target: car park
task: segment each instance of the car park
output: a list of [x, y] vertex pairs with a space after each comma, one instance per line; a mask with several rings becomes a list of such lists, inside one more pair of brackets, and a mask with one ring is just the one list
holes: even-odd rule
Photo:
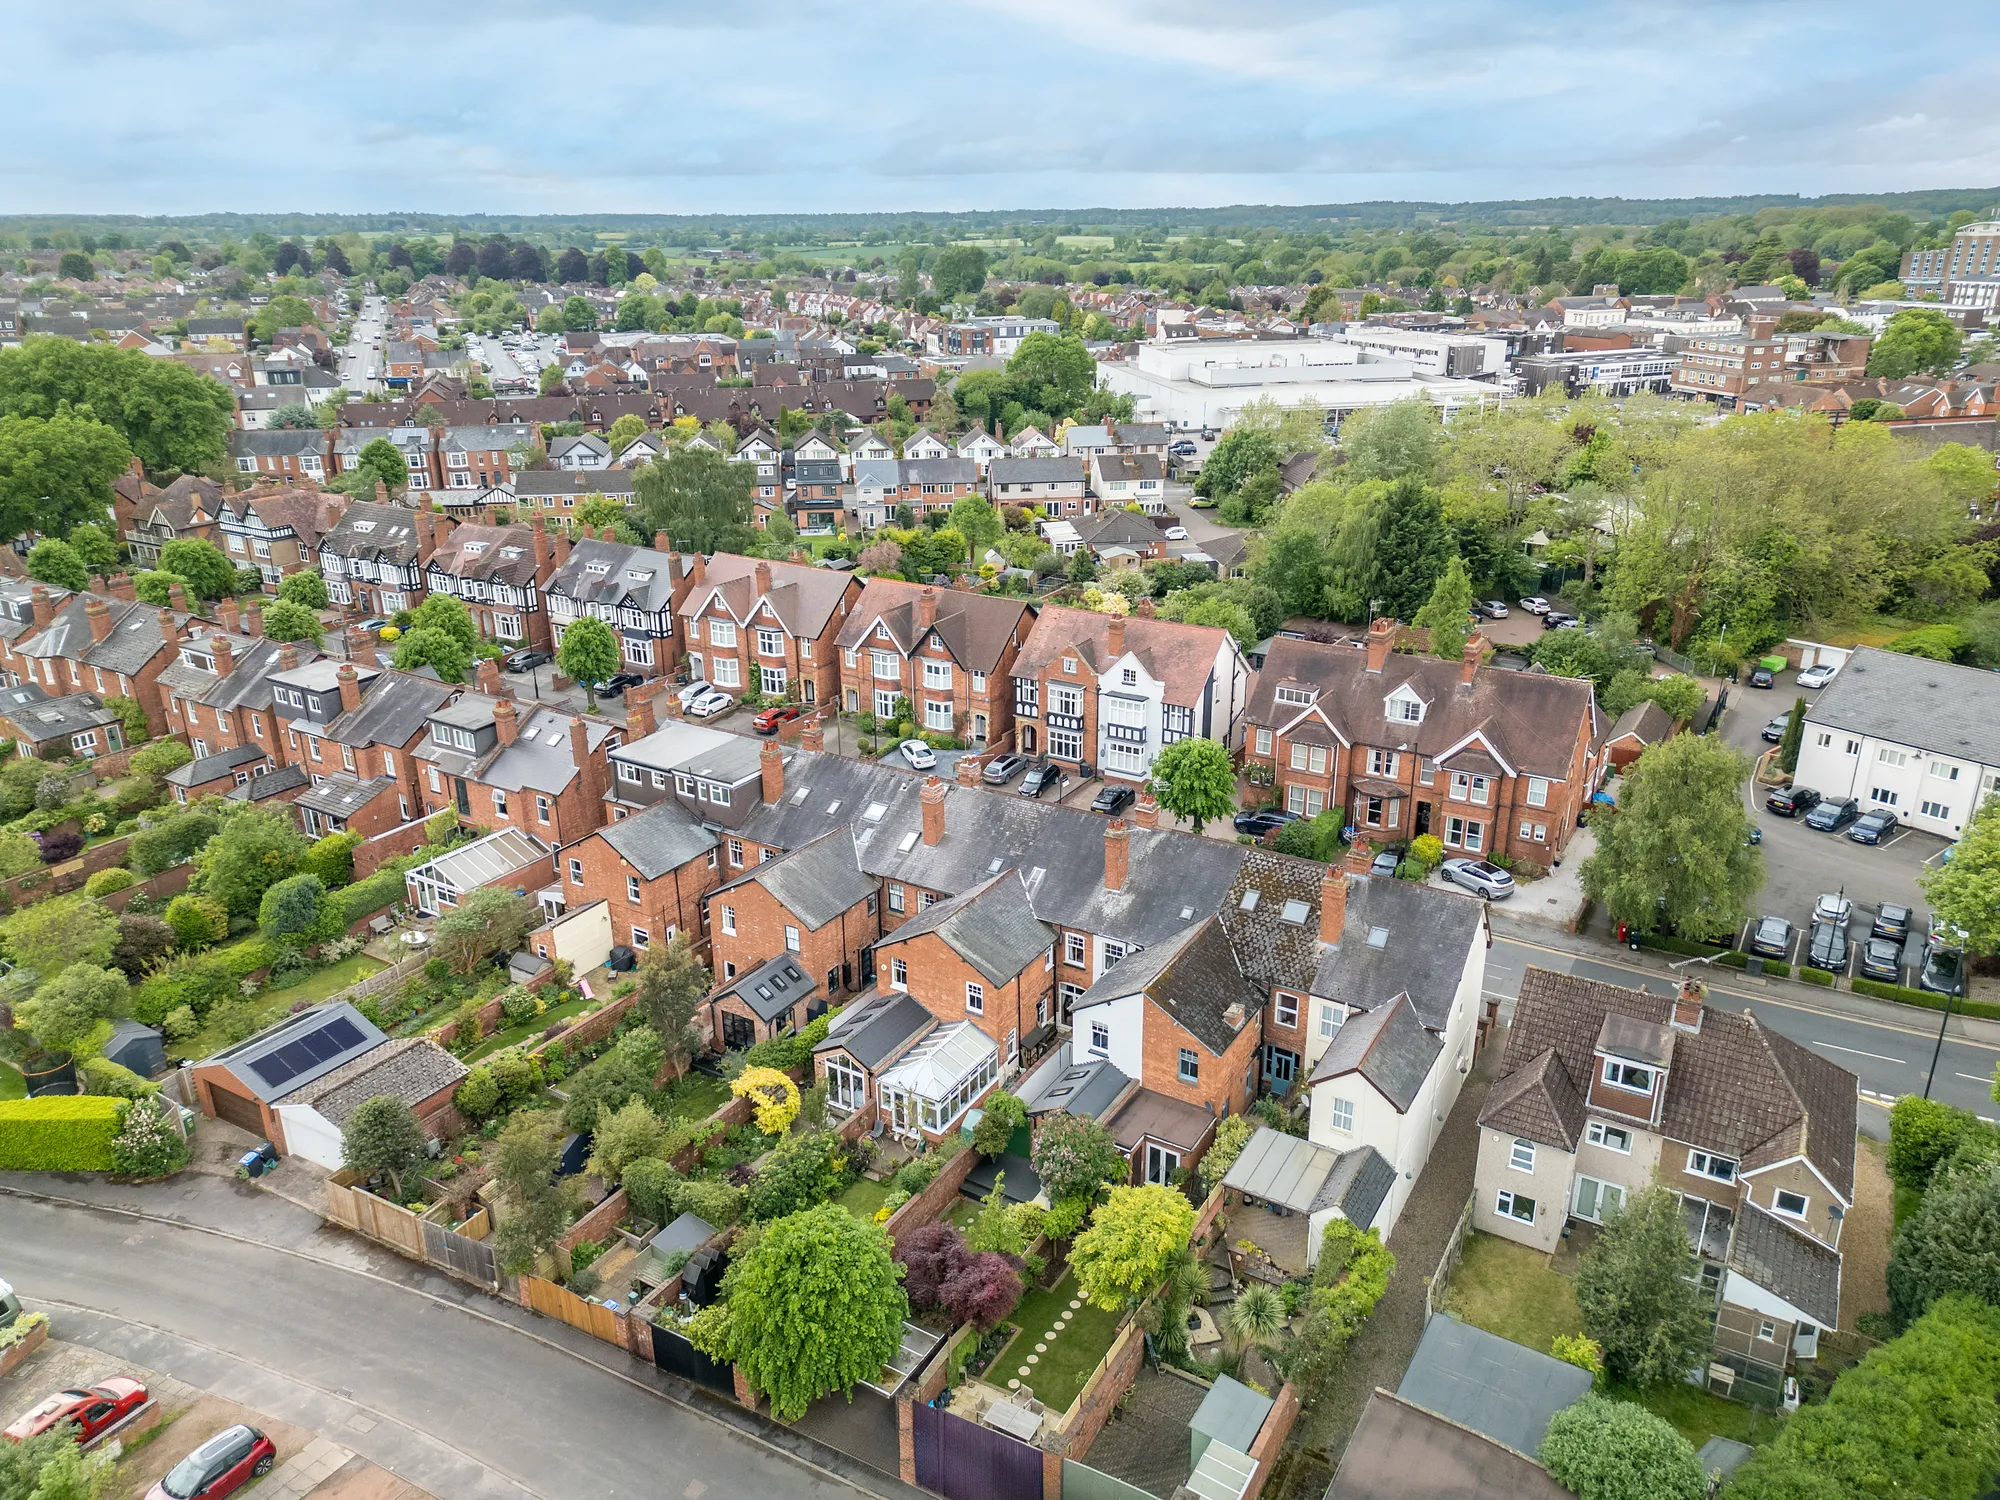
[[1016, 753], [997, 755], [984, 766], [981, 779], [988, 785], [1005, 785], [1031, 765], [1029, 756]]
[[1302, 815], [1282, 808], [1268, 808], [1257, 810], [1248, 810], [1237, 813], [1231, 822], [1236, 832], [1260, 838], [1290, 823], [1301, 820]]
[[736, 701], [721, 691], [707, 690], [690, 702], [685, 711], [691, 717], [704, 719], [728, 712]]
[[1162, 534], [1165, 540], [1180, 541], [1189, 540], [1189, 533], [1186, 527], [1175, 525], [1165, 529]]
[[1756, 955], [1784, 960], [1788, 958], [1794, 932], [1793, 924], [1781, 917], [1766, 915], [1760, 919], [1752, 931], [1747, 950]]
[[798, 705], [790, 704], [780, 704], [763, 709], [752, 719], [752, 726], [756, 733], [763, 735], [775, 734], [781, 724], [799, 718], [803, 710]]
[[1542, 615], [1543, 629], [1549, 630], [1573, 627], [1580, 623], [1577, 617], [1562, 611], [1551, 609]]
[[1860, 806], [1856, 799], [1822, 799], [1805, 817], [1806, 826], [1820, 832], [1834, 832], [1844, 828], [1856, 821], [1860, 816]]
[[276, 1448], [269, 1438], [255, 1428], [238, 1424], [206, 1440], [172, 1469], [147, 1492], [146, 1500], [218, 1500], [271, 1471], [276, 1462]]
[[521, 648], [507, 654], [502, 661], [505, 670], [511, 673], [522, 673], [550, 663], [553, 659], [549, 652], [534, 648]]
[[1768, 721], [1760, 732], [1762, 740], [1771, 743], [1780, 743], [1789, 727], [1789, 715], [1781, 715]]
[[1871, 935], [1860, 947], [1857, 960], [1857, 974], [1881, 982], [1895, 984], [1900, 982], [1902, 963], [1902, 944], [1890, 938]]
[[1894, 812], [1884, 809], [1876, 808], [1862, 815], [1848, 830], [1849, 839], [1858, 843], [1878, 845], [1899, 826], [1899, 820]]
[[86, 1445], [145, 1406], [149, 1398], [146, 1386], [137, 1381], [121, 1377], [106, 1380], [94, 1386], [66, 1389], [46, 1398], [6, 1428], [0, 1436], [20, 1443], [65, 1423], [73, 1427], [76, 1441]]
[[1833, 666], [1822, 664], [1800, 670], [1796, 680], [1798, 688], [1809, 690], [1817, 690], [1827, 685], [1835, 678], [1839, 669]]
[[1912, 930], [1913, 914], [1909, 907], [1892, 903], [1884, 903], [1879, 906], [1871, 930], [1871, 936], [1888, 939], [1900, 944], [1908, 938]]
[[1960, 951], [1933, 935], [1925, 944], [1918, 973], [1918, 989], [1949, 996], [1961, 993], [1963, 959]]
[[912, 769], [924, 770], [936, 768], [937, 758], [935, 751], [921, 739], [912, 738], [901, 741], [896, 750]]
[[1476, 606], [1477, 612], [1492, 620], [1501, 620], [1509, 617], [1509, 610], [1504, 602], [1497, 600], [1488, 600]]
[[1815, 922], [1810, 930], [1809, 941], [1802, 962], [1811, 967], [1829, 972], [1840, 973], [1845, 971], [1848, 953], [1848, 940], [1844, 922]]
[[1097, 812], [1114, 815], [1121, 812], [1135, 801], [1136, 795], [1132, 788], [1125, 786], [1107, 786], [1098, 793], [1091, 803], [1091, 809]]
[[1749, 686], [1761, 689], [1772, 689], [1775, 684], [1775, 675], [1770, 669], [1759, 666], [1752, 671], [1749, 681]]
[[1038, 799], [1045, 791], [1059, 788], [1062, 775], [1061, 767], [1047, 762], [1029, 768], [1018, 790], [1019, 795]]
[[1811, 812], [1821, 801], [1820, 793], [1810, 787], [1796, 786], [1772, 788], [1767, 794], [1765, 804], [1768, 809], [1782, 816], [1790, 817]]
[[1551, 608], [1548, 600], [1540, 596], [1532, 596], [1519, 600], [1520, 607], [1529, 613], [1539, 615], [1545, 615]]
[[1455, 857], [1444, 861], [1441, 869], [1446, 879], [1489, 900], [1504, 899], [1513, 893], [1514, 883], [1510, 872], [1485, 861], [1471, 858]]

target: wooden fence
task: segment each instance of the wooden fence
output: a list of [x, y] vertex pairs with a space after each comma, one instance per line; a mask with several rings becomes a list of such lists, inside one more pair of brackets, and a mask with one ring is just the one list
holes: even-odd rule
[[1470, 1234], [1472, 1215], [1477, 1196], [1476, 1191], [1467, 1198], [1444, 1250], [1426, 1286], [1425, 1325], [1439, 1312], [1443, 1291], [1462, 1256], [1464, 1246]]
[[603, 1341], [624, 1348], [629, 1348], [625, 1328], [626, 1316], [601, 1303], [584, 1299], [556, 1284], [532, 1275], [522, 1275], [518, 1280], [521, 1303], [535, 1312], [558, 1319]]
[[359, 1179], [352, 1172], [342, 1171], [329, 1178], [325, 1184], [329, 1218], [346, 1228], [388, 1246], [413, 1259], [426, 1260], [421, 1215], [355, 1186]]

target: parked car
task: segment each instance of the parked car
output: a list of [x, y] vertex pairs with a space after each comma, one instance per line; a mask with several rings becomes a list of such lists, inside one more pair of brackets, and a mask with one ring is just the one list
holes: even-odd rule
[[646, 678], [641, 674], [626, 672], [618, 672], [601, 682], [593, 685], [592, 691], [598, 698], [614, 698], [622, 696], [627, 688], [645, 683]]
[[1849, 798], [1840, 800], [1822, 799], [1807, 815], [1805, 821], [1808, 827], [1820, 832], [1834, 832], [1846, 827], [1856, 821], [1861, 815], [1860, 805], [1856, 799]]
[[898, 752], [911, 768], [922, 770], [935, 768], [937, 761], [936, 753], [930, 746], [920, 739], [904, 739], [897, 747]]
[[1301, 820], [1301, 814], [1280, 808], [1267, 808], [1253, 811], [1241, 811], [1234, 816], [1232, 823], [1236, 832], [1260, 838], [1292, 822]]
[[1925, 944], [1917, 978], [1919, 989], [1948, 996], [1961, 994], [1963, 958], [1960, 951], [1933, 936]]
[[987, 762], [982, 772], [982, 780], [989, 785], [1005, 785], [1031, 765], [1030, 757], [1015, 752], [997, 756]]
[[521, 648], [507, 654], [503, 659], [503, 666], [509, 673], [522, 673], [550, 663], [553, 659], [549, 652], [535, 648]]
[[1879, 844], [1899, 826], [1899, 819], [1893, 811], [1877, 808], [1862, 815], [1848, 831], [1848, 837], [1855, 842], [1873, 845]]
[[726, 712], [734, 706], [735, 700], [721, 692], [710, 689], [705, 691], [690, 702], [684, 711], [692, 718], [708, 718]]
[[1890, 938], [1871, 935], [1860, 949], [1857, 961], [1857, 973], [1864, 977], [1891, 984], [1901, 983], [1902, 944]]
[[1448, 880], [1489, 900], [1504, 899], [1513, 893], [1514, 883], [1510, 873], [1494, 864], [1474, 858], [1456, 857], [1444, 861], [1441, 869]]
[[1496, 620], [1509, 618], [1509, 610], [1505, 603], [1499, 600], [1488, 600], [1476, 606], [1477, 611], [1489, 619]]
[[361, 621], [356, 628], [363, 630], [372, 634], [377, 633], [391, 623], [386, 617], [370, 617]]
[[1054, 764], [1045, 762], [1030, 768], [1024, 777], [1018, 791], [1020, 795], [1037, 799], [1046, 791], [1059, 788], [1062, 774], [1061, 768]]
[[1823, 893], [1817, 898], [1811, 919], [1814, 923], [1827, 922], [1837, 922], [1844, 925], [1850, 920], [1854, 903], [1842, 893]]
[[1374, 878], [1393, 878], [1401, 864], [1407, 850], [1401, 845], [1391, 845], [1378, 850], [1371, 861], [1369, 874]]
[[1171, 444], [1168, 450], [1170, 455], [1176, 457], [1193, 457], [1198, 451], [1198, 446], [1194, 441], [1187, 439], [1181, 439]]
[[73, 1425], [77, 1442], [87, 1444], [146, 1404], [149, 1395], [143, 1383], [118, 1376], [89, 1387], [65, 1389], [45, 1399], [5, 1429], [3, 1436], [19, 1443], [65, 1423]]
[[1775, 675], [1770, 669], [1759, 666], [1752, 671], [1749, 681], [1749, 687], [1763, 689], [1772, 689], [1775, 684]]
[[276, 1463], [276, 1446], [257, 1429], [241, 1424], [226, 1429], [205, 1441], [171, 1470], [147, 1492], [146, 1500], [218, 1500], [253, 1479], [269, 1473]]
[[1780, 715], [1768, 721], [1761, 731], [1761, 737], [1765, 742], [1778, 743], [1782, 741], [1789, 726], [1789, 715]]
[[1912, 929], [1913, 913], [1909, 907], [1892, 903], [1884, 903], [1879, 906], [1871, 930], [1872, 936], [1891, 940], [1899, 944], [1908, 938]]
[[1184, 541], [1189, 539], [1189, 533], [1186, 527], [1175, 525], [1165, 529], [1162, 534], [1165, 540]]
[[1548, 600], [1540, 596], [1531, 596], [1518, 601], [1521, 608], [1530, 613], [1538, 615], [1545, 615], [1551, 607]]
[[1549, 630], [1572, 627], [1580, 623], [1576, 617], [1560, 610], [1551, 609], [1542, 614], [1542, 622], [1544, 630]]
[[683, 709], [691, 709], [694, 703], [704, 695], [717, 691], [704, 679], [698, 678], [679, 688], [676, 695]]
[[1120, 813], [1137, 799], [1132, 787], [1119, 785], [1104, 787], [1091, 802], [1091, 810], [1112, 815]]
[[1215, 498], [1196, 495], [1187, 501], [1190, 508], [1201, 510], [1216, 508], [1219, 502]]
[[1816, 922], [1811, 929], [1809, 945], [1802, 962], [1814, 968], [1829, 972], [1840, 973], [1845, 971], [1848, 953], [1848, 941], [1845, 924], [1840, 922]]
[[1784, 918], [1768, 915], [1761, 918], [1753, 930], [1748, 945], [1748, 951], [1754, 954], [1784, 960], [1788, 958], [1794, 931], [1793, 925]]
[[1772, 787], [1766, 798], [1766, 808], [1783, 816], [1790, 817], [1809, 812], [1821, 802], [1820, 794], [1810, 787], [1798, 786], [1784, 787]]
[[760, 735], [775, 734], [781, 724], [799, 718], [803, 708], [794, 704], [780, 704], [763, 709], [752, 720], [753, 729]]
[[1798, 673], [1796, 681], [1799, 688], [1809, 690], [1816, 690], [1827, 685], [1835, 678], [1839, 669], [1833, 666], [1820, 664], [1802, 670]]

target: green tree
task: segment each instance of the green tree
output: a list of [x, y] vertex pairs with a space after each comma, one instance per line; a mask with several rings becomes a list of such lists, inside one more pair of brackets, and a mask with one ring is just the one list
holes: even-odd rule
[[1246, 1115], [1236, 1114], [1225, 1117], [1217, 1126], [1209, 1150], [1203, 1154], [1200, 1165], [1203, 1194], [1213, 1195], [1255, 1132], [1256, 1124]]
[[375, 438], [365, 444], [357, 456], [350, 474], [357, 476], [363, 492], [371, 491], [375, 482], [379, 481], [392, 496], [407, 486], [409, 478], [408, 463], [401, 451], [385, 438]]
[[976, 246], [952, 246], [937, 252], [928, 265], [935, 294], [944, 301], [977, 293], [984, 286], [988, 269], [987, 257], [983, 248]]
[[1624, 776], [1618, 806], [1592, 815], [1599, 846], [1580, 869], [1584, 888], [1614, 919], [1642, 933], [1666, 928], [1694, 937], [1733, 934], [1741, 928], [1764, 875], [1761, 852], [1746, 841], [1751, 824], [1741, 797], [1749, 763], [1715, 737], [1680, 735], [1646, 749]]
[[1345, 458], [1342, 475], [1349, 483], [1375, 479], [1393, 481], [1411, 478], [1427, 482], [1436, 471], [1445, 439], [1436, 409], [1421, 395], [1355, 414], [1342, 429], [1341, 450]]
[[633, 515], [642, 534], [666, 533], [677, 550], [711, 553], [744, 541], [751, 521], [752, 465], [733, 462], [712, 451], [684, 448], [640, 469], [634, 482]]
[[1588, 1394], [1583, 1400], [1554, 1414], [1541, 1445], [1540, 1458], [1552, 1477], [1583, 1500], [1706, 1500], [1708, 1482], [1694, 1447], [1669, 1422], [1636, 1404]]
[[1891, 1311], [1898, 1328], [1906, 1328], [1941, 1298], [1954, 1292], [1969, 1293], [1988, 1303], [2000, 1304], [2000, 1167], [1987, 1160], [1949, 1169], [1931, 1184], [1916, 1210], [1895, 1231], [1887, 1273]]
[[1018, 1097], [1005, 1091], [999, 1091], [989, 1096], [982, 1108], [982, 1117], [974, 1129], [973, 1146], [981, 1155], [991, 1158], [999, 1156], [1005, 1151], [1015, 1131], [1027, 1123], [1026, 1108]]
[[279, 600], [294, 603], [309, 611], [318, 611], [328, 608], [331, 601], [326, 586], [318, 573], [303, 571], [286, 576], [278, 585], [277, 594]]
[[1232, 495], [1250, 477], [1268, 470], [1275, 471], [1280, 458], [1274, 435], [1260, 428], [1244, 428], [1239, 426], [1227, 432], [1209, 453], [1196, 480], [1195, 489], [1199, 495], [1220, 500]]
[[119, 550], [106, 525], [85, 522], [72, 526], [66, 539], [92, 575], [107, 576], [117, 569], [120, 561]]
[[975, 494], [956, 501], [950, 508], [948, 527], [965, 538], [972, 564], [976, 567], [984, 561], [985, 552], [999, 542], [1004, 529], [1000, 518], [986, 498]]
[[1006, 365], [1006, 375], [1020, 393], [1025, 405], [1058, 418], [1070, 415], [1080, 408], [1096, 386], [1096, 362], [1080, 338], [1037, 331], [1026, 336]]
[[1445, 524], [1439, 492], [1413, 476], [1396, 480], [1387, 494], [1375, 547], [1374, 565], [1380, 591], [1380, 612], [1399, 620], [1411, 620], [1430, 598], [1440, 576], [1445, 571], [1455, 550], [1450, 528]]
[[413, 613], [410, 628], [414, 630], [437, 630], [451, 637], [469, 653], [475, 649], [479, 639], [476, 627], [465, 604], [450, 594], [429, 594]]
[[1448, 660], [1458, 660], [1471, 634], [1470, 619], [1473, 596], [1471, 582], [1462, 558], [1454, 555], [1438, 578], [1429, 599], [1416, 614], [1412, 623], [1429, 631], [1430, 651], [1434, 656]]
[[426, 1146], [423, 1130], [410, 1106], [397, 1096], [385, 1094], [369, 1098], [355, 1107], [342, 1128], [342, 1157], [344, 1167], [363, 1178], [385, 1178], [394, 1197], [401, 1199], [405, 1176], [424, 1161]]
[[1958, 361], [1962, 339], [1960, 329], [1941, 311], [1908, 307], [1894, 314], [1871, 345], [1867, 368], [1868, 375], [1899, 379], [1919, 374], [1949, 374]]
[[182, 952], [192, 953], [211, 946], [228, 935], [229, 913], [220, 902], [210, 897], [183, 894], [170, 901], [164, 912], [164, 919], [175, 934], [176, 944]]
[[20, 1019], [28, 1031], [44, 1049], [52, 1053], [68, 1053], [87, 1038], [125, 999], [129, 988], [122, 971], [85, 962], [70, 963], [20, 1006]]
[[1603, 1347], [1607, 1373], [1615, 1379], [1644, 1388], [1678, 1380], [1699, 1361], [1710, 1336], [1710, 1314], [1698, 1286], [1686, 1279], [1687, 1231], [1678, 1194], [1656, 1183], [1629, 1193], [1621, 1207], [1610, 1210], [1595, 1242], [1579, 1263], [1574, 1290], [1585, 1330]]
[[277, 882], [264, 892], [258, 910], [259, 927], [264, 936], [273, 940], [303, 942], [316, 935], [321, 901], [326, 888], [317, 875], [297, 874]]
[[112, 1143], [114, 1169], [119, 1175], [137, 1179], [151, 1179], [165, 1177], [185, 1166], [190, 1156], [188, 1143], [179, 1130], [169, 1125], [163, 1111], [169, 1105], [149, 1099], [137, 1099], [127, 1106], [119, 1131]]
[[1160, 807], [1174, 816], [1192, 819], [1197, 836], [1207, 822], [1229, 815], [1235, 806], [1236, 768], [1228, 750], [1221, 743], [1206, 738], [1191, 736], [1171, 742], [1157, 755], [1148, 777], [1148, 786]]
[[218, 899], [234, 917], [255, 917], [265, 891], [292, 873], [306, 850], [306, 843], [295, 822], [282, 812], [252, 807], [232, 814], [197, 857], [199, 892]]
[[556, 652], [556, 665], [562, 673], [584, 686], [591, 711], [595, 710], [595, 685], [606, 680], [618, 670], [620, 660], [618, 640], [608, 624], [592, 616], [583, 616], [566, 626]]
[[472, 652], [450, 635], [438, 629], [413, 629], [398, 640], [392, 661], [396, 670], [411, 671], [423, 666], [430, 666], [442, 681], [453, 683], [464, 682], [471, 668]]
[[63, 541], [50, 539], [40, 542], [28, 553], [27, 572], [30, 578], [77, 592], [87, 590], [90, 578], [89, 570], [75, 548]]
[[597, 319], [593, 304], [581, 294], [569, 296], [562, 305], [562, 320], [564, 330], [572, 332], [587, 332], [596, 329]]
[[322, 638], [322, 626], [319, 618], [308, 606], [280, 597], [263, 610], [263, 635], [276, 642], [309, 642], [317, 648]]
[[1937, 1169], [1957, 1152], [1964, 1142], [1985, 1128], [1970, 1111], [1959, 1109], [1942, 1102], [1911, 1094], [1900, 1097], [1891, 1108], [1887, 1169], [1897, 1188], [1919, 1196], [1927, 1191]]
[[[0, 530], [8, 539], [30, 531], [58, 531], [104, 514], [111, 501], [110, 482], [128, 468], [132, 451], [113, 428], [63, 409], [50, 418], [0, 414]], [[0, 351], [0, 370], [9, 352]]]
[[1070, 583], [1085, 584], [1095, 581], [1097, 575], [1097, 569], [1094, 557], [1087, 546], [1080, 545], [1072, 555], [1066, 575]]
[[639, 967], [636, 1003], [661, 1043], [663, 1063], [677, 1073], [697, 1056], [703, 1045], [703, 1034], [694, 1024], [711, 986], [711, 972], [699, 962], [688, 934], [680, 932], [670, 944], [656, 944], [648, 948]]
[[1918, 880], [1935, 918], [1965, 933], [1964, 945], [1968, 954], [1979, 956], [2000, 952], [2000, 798], [1988, 797], [1977, 809], [1961, 835], [1949, 862], [1919, 870]]
[[1780, 744], [1778, 763], [1780, 769], [1789, 775], [1796, 771], [1802, 741], [1806, 704], [1803, 697], [1797, 697], [1788, 715], [1786, 728]]
[[235, 592], [236, 570], [225, 554], [208, 541], [198, 538], [181, 538], [167, 543], [162, 547], [159, 562], [161, 570], [177, 575], [185, 580], [194, 594], [204, 600], [213, 600], [229, 596]]
[[117, 942], [117, 914], [97, 901], [81, 896], [57, 897], [26, 906], [0, 922], [0, 936], [5, 938], [7, 953], [15, 963], [47, 979], [71, 963], [81, 963], [99, 967], [108, 966]]
[[1074, 1198], [1093, 1199], [1108, 1182], [1119, 1180], [1128, 1164], [1109, 1131], [1090, 1116], [1059, 1113], [1047, 1119], [1036, 1133], [1031, 1153], [1031, 1164], [1048, 1192], [1051, 1202]]
[[864, 1224], [836, 1204], [825, 1203], [771, 1222], [736, 1256], [724, 1278], [725, 1301], [706, 1311], [688, 1335], [711, 1356], [733, 1363], [753, 1388], [769, 1400], [774, 1417], [788, 1422], [800, 1419], [814, 1400], [834, 1390], [850, 1393], [858, 1382], [875, 1379], [899, 1347], [909, 1306], [886, 1234], [876, 1225]]
[[62, 253], [58, 260], [57, 275], [61, 278], [88, 281], [95, 279], [95, 268], [89, 256], [77, 250], [67, 250]]
[[593, 1136], [588, 1169], [613, 1187], [618, 1184], [628, 1164], [641, 1158], [661, 1156], [667, 1144], [667, 1125], [642, 1098], [634, 1098], [614, 1112], [609, 1106], [601, 1106]]
[[[90, 427], [105, 423], [121, 440], [116, 463], [103, 476], [106, 483], [136, 455], [148, 471], [157, 475], [196, 470], [225, 459], [236, 416], [235, 397], [224, 385], [172, 360], [155, 360], [140, 352], [55, 337], [31, 337], [17, 348], [0, 351], [0, 416], [67, 421]], [[0, 475], [7, 471], [5, 421], [0, 419]], [[44, 515], [35, 528], [67, 531]], [[61, 495], [61, 488], [44, 486], [36, 498]], [[89, 411], [94, 421], [64, 413]], [[79, 514], [76, 519], [97, 520], [97, 514]]]
[[435, 930], [435, 949], [455, 974], [471, 974], [483, 960], [496, 954], [513, 952], [539, 918], [540, 907], [504, 888], [488, 887], [472, 892], [458, 906], [438, 920]]
[[1160, 1282], [1173, 1251], [1185, 1248], [1194, 1223], [1194, 1210], [1185, 1195], [1172, 1188], [1150, 1185], [1139, 1187], [1113, 1187], [1106, 1202], [1093, 1211], [1090, 1226], [1074, 1239], [1069, 1259], [1084, 1297], [1103, 1310], [1116, 1311], [1135, 1304]]
[[605, 435], [614, 454], [620, 453], [635, 439], [645, 434], [648, 426], [643, 417], [629, 412], [617, 418]]
[[582, 1185], [573, 1177], [555, 1177], [565, 1132], [562, 1116], [550, 1110], [525, 1110], [515, 1113], [487, 1151], [487, 1163], [501, 1206], [494, 1241], [500, 1267], [511, 1276], [532, 1271], [538, 1258], [557, 1243], [573, 1218]]
[[143, 570], [134, 576], [135, 594], [138, 600], [163, 608], [169, 607], [172, 600], [172, 588], [177, 585], [182, 588], [184, 599], [187, 594], [187, 580], [178, 575], [159, 570]]

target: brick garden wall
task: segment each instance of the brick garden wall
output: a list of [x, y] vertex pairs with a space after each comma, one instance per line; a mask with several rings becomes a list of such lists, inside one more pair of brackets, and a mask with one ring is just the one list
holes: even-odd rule
[[122, 890], [110, 893], [100, 899], [109, 909], [122, 912], [142, 891], [156, 902], [167, 900], [184, 892], [190, 883], [195, 868], [191, 863], [172, 867]]
[[560, 1249], [569, 1251], [584, 1240], [601, 1241], [615, 1229], [629, 1211], [629, 1201], [625, 1190], [621, 1187], [607, 1196], [600, 1204], [575, 1222], [558, 1243]]
[[1144, 1358], [1144, 1337], [1136, 1318], [1128, 1318], [1104, 1361], [1072, 1405], [1063, 1434], [1063, 1455], [1081, 1462], [1118, 1403], [1134, 1381]]
[[353, 851], [354, 879], [360, 881], [378, 872], [382, 865], [395, 858], [412, 852], [425, 842], [425, 822], [419, 819], [400, 826], [357, 845]]
[[893, 1245], [905, 1234], [932, 1222], [950, 1206], [979, 1157], [968, 1147], [959, 1152], [939, 1170], [938, 1174], [926, 1188], [902, 1205], [886, 1222], [885, 1227]]
[[1299, 1400], [1292, 1383], [1286, 1382], [1281, 1388], [1252, 1445], [1249, 1454], [1257, 1466], [1242, 1500], [1258, 1500], [1299, 1414]]

